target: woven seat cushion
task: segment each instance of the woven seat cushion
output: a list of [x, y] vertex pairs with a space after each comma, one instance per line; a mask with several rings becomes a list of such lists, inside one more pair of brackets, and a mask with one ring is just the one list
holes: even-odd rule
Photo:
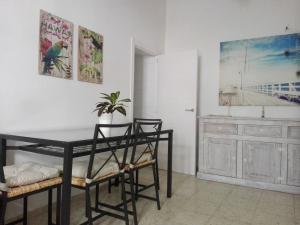
[[5, 176], [5, 184], [1, 184], [2, 188], [1, 190], [6, 191], [5, 189], [9, 188], [16, 187], [33, 184], [38, 182], [57, 177], [59, 176], [59, 171], [57, 168], [53, 168], [36, 163], [32, 162], [28, 162], [23, 164], [17, 165], [12, 165], [3, 167], [4, 172]]
[[[86, 178], [74, 177], [72, 177], [72, 185], [76, 186], [85, 187], [87, 183], [86, 180]], [[94, 181], [100, 181], [110, 177], [112, 177], [120, 173], [118, 172], [112, 172], [110, 173], [109, 173], [103, 176], [98, 176], [96, 180], [95, 178]]]
[[[151, 160], [138, 161], [137, 163], [133, 165], [133, 168], [137, 168], [142, 167], [153, 164], [154, 162], [155, 164], [155, 160], [151, 159]], [[126, 171], [127, 170], [131, 167], [126, 167]]]
[[[8, 192], [7, 193], [8, 198], [16, 197], [17, 196], [32, 192], [36, 191], [49, 187], [61, 184], [62, 182], [62, 178], [60, 177], [55, 177], [57, 178], [53, 178], [49, 179], [39, 182], [27, 185], [17, 187], [9, 188]], [[1, 191], [0, 194], [1, 196]]]
[[[75, 161], [73, 164], [72, 173], [73, 179], [71, 179], [77, 181], [75, 182], [72, 181], [72, 184], [81, 186], [85, 185], [89, 162], [89, 160], [84, 160], [80, 161]], [[94, 178], [93, 180], [100, 180], [108, 176], [114, 175], [119, 173], [120, 172], [119, 167], [117, 163], [112, 161], [109, 161], [98, 173]], [[104, 163], [107, 159], [95, 158], [93, 165], [92, 174], [94, 175], [97, 171]], [[58, 168], [62, 171], [63, 167], [61, 166], [57, 166], [57, 168]]]

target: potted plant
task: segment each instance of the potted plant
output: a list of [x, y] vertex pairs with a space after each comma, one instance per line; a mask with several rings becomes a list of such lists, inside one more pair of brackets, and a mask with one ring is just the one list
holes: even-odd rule
[[96, 109], [93, 111], [97, 111], [99, 119], [99, 123], [102, 124], [111, 124], [113, 119], [113, 113], [116, 111], [126, 116], [126, 111], [125, 107], [128, 107], [123, 103], [130, 102], [132, 101], [128, 98], [123, 99], [119, 100], [120, 95], [120, 91], [116, 91], [118, 92], [113, 92], [110, 94], [100, 93], [103, 95], [99, 98], [106, 100], [98, 103], [97, 102]]

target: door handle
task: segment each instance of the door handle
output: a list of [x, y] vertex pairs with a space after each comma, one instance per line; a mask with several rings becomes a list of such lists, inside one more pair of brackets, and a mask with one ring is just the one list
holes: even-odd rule
[[185, 109], [186, 112], [194, 112], [194, 111], [193, 107], [192, 109]]

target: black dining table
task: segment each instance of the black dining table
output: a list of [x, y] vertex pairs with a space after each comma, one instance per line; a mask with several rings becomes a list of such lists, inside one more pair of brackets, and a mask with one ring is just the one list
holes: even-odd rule
[[[62, 158], [63, 162], [62, 188], [61, 223], [63, 225], [70, 225], [71, 192], [72, 166], [74, 158], [81, 157], [89, 155], [92, 147], [94, 128], [86, 128], [84, 129], [54, 130], [50, 131], [32, 132], [16, 132], [0, 133], [0, 158], [5, 166], [6, 164], [6, 155], [8, 150], [17, 150], [29, 152]], [[172, 194], [172, 167], [173, 129], [167, 129], [161, 131], [160, 141], [168, 141], [167, 156], [167, 197], [170, 198]], [[108, 138], [118, 140], [118, 135], [112, 135]], [[136, 144], [145, 144], [142, 140]], [[134, 141], [131, 141], [129, 146], [132, 146]], [[134, 135], [131, 135], [131, 140], [133, 140]], [[10, 144], [11, 140], [13, 144]]]

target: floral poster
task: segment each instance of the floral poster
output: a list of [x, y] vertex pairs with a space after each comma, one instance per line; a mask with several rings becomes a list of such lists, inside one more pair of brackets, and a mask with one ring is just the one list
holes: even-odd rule
[[45, 75], [67, 79], [72, 79], [72, 49], [73, 27], [72, 23], [42, 10], [41, 9], [40, 16], [40, 33], [39, 46], [40, 44], [39, 53], [39, 72], [41, 75]]
[[103, 81], [103, 36], [94, 32], [83, 27], [79, 26], [79, 38], [78, 61], [78, 80], [92, 83], [96, 83], [101, 84]]

